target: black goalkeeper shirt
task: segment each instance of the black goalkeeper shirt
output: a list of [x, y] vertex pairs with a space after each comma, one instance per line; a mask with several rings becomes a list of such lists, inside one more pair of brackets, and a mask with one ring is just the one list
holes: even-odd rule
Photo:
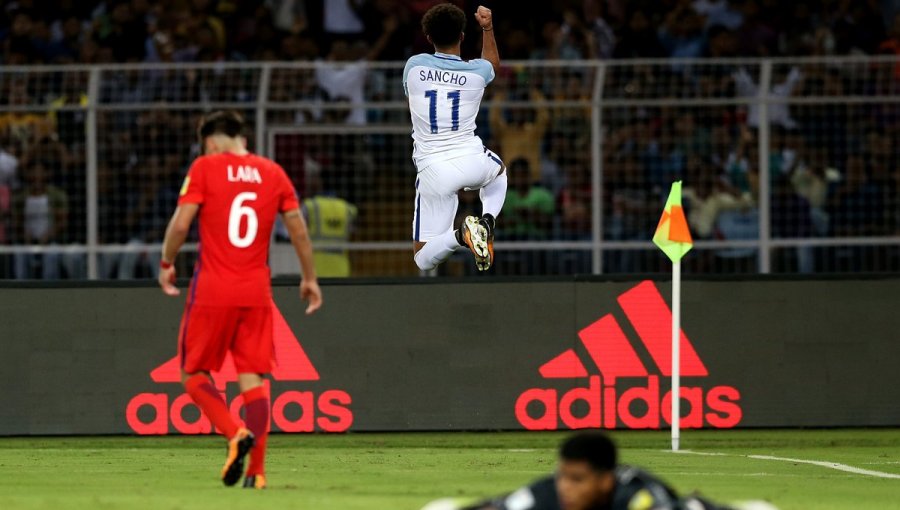
[[[598, 506], [591, 510], [679, 510], [683, 508], [675, 492], [661, 481], [648, 473], [639, 469], [627, 466], [620, 466], [615, 469], [616, 486], [612, 498], [606, 505]], [[469, 510], [562, 510], [556, 488], [555, 477], [543, 478], [504, 497], [477, 505]]]

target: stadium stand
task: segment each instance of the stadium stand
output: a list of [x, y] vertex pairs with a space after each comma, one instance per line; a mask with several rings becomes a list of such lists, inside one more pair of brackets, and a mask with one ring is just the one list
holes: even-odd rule
[[[900, 126], [900, 18], [895, 1], [670, 0], [660, 1], [591, 0], [554, 2], [542, 12], [516, 8], [517, 1], [493, 1], [504, 70], [488, 90], [478, 134], [517, 170], [507, 218], [511, 228], [501, 234], [497, 274], [656, 272], [664, 269], [664, 261], [648, 242], [672, 179], [684, 179], [690, 225], [698, 242], [696, 255], [686, 260], [686, 272], [776, 272], [883, 271], [900, 269], [900, 153], [895, 144]], [[105, 2], [16, 0], [0, 7], [0, 143], [0, 278], [142, 278], [154, 275], [159, 242], [187, 165], [197, 153], [193, 131], [196, 115], [212, 108], [235, 108], [254, 120], [253, 146], [282, 162], [302, 195], [313, 182], [359, 208], [347, 243], [353, 276], [417, 275], [408, 247], [412, 197], [409, 129], [400, 80], [403, 59], [428, 49], [418, 21], [434, 0], [109, 1]], [[475, 56], [480, 34], [469, 29], [463, 55]], [[451, 275], [474, 271], [460, 259], [442, 270]], [[468, 194], [461, 199], [461, 216], [478, 202]], [[477, 2], [457, 1], [469, 13]]]

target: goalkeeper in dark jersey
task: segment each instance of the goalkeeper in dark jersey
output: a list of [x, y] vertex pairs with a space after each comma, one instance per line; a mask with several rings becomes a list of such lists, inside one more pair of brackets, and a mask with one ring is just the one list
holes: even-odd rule
[[[539, 480], [510, 494], [476, 504], [467, 505], [451, 500], [440, 500], [427, 505], [423, 510], [738, 510], [735, 508], [717, 505], [695, 496], [679, 498], [675, 491], [658, 479], [646, 472], [636, 468], [617, 464], [617, 456], [615, 446], [605, 434], [596, 431], [579, 433], [566, 440], [561, 446], [557, 474]], [[760, 502], [753, 502], [739, 507], [748, 510], [774, 510], [773, 506]]]

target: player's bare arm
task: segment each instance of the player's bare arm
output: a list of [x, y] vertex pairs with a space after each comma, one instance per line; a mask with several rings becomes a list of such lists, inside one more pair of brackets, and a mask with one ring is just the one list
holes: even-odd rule
[[289, 233], [291, 241], [300, 262], [302, 273], [302, 278], [300, 286], [300, 298], [309, 302], [306, 312], [307, 316], [314, 313], [323, 305], [322, 293], [318, 284], [313, 259], [312, 244], [309, 237], [306, 224], [299, 208], [284, 213], [282, 219]]
[[483, 32], [482, 45], [482, 58], [490, 62], [494, 69], [495, 73], [499, 73], [500, 69], [500, 59], [495, 37], [493, 31], [492, 14], [491, 10], [483, 6], [479, 6], [475, 14], [475, 19], [479, 24]]
[[167, 227], [162, 248], [161, 261], [158, 282], [163, 292], [170, 296], [177, 296], [181, 293], [174, 284], [176, 276], [174, 262], [178, 252], [184, 243], [189, 233], [193, 221], [199, 210], [199, 204], [185, 204], [177, 207]]

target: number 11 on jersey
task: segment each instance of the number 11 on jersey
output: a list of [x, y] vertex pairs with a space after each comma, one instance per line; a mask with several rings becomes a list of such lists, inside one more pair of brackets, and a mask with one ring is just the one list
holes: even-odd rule
[[[431, 134], [438, 134], [437, 109], [437, 100], [438, 90], [429, 90], [424, 93], [430, 102], [429, 111]], [[447, 92], [447, 99], [452, 101], [451, 110], [451, 131], [459, 131], [459, 125], [460, 90]]]

